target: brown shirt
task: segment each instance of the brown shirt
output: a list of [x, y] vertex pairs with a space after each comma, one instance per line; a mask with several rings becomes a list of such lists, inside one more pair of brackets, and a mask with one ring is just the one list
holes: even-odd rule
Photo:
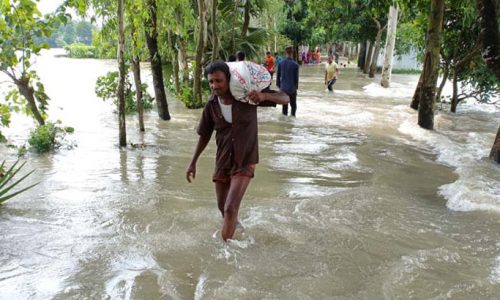
[[[225, 170], [230, 170], [231, 173], [251, 164], [257, 164], [259, 161], [257, 127], [257, 106], [237, 101], [233, 101], [232, 106], [232, 123], [226, 122], [221, 111], [217, 96], [212, 95], [205, 107], [197, 131], [199, 135], [211, 137], [213, 131], [216, 130], [216, 143], [217, 147], [215, 169], [214, 174], [219, 174]], [[262, 106], [268, 106], [268, 103], [262, 103]], [[271, 90], [265, 92], [276, 92]]]

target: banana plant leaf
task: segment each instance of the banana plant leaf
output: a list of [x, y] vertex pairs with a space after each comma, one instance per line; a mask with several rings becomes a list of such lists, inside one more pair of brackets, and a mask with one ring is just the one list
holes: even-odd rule
[[[0, 174], [0, 205], [4, 203], [8, 200], [33, 187], [37, 185], [38, 183], [33, 184], [29, 186], [15, 192], [8, 194], [7, 193], [17, 186], [30, 175], [34, 172], [34, 170], [26, 174], [22, 177], [14, 181], [14, 176], [22, 169], [26, 162], [25, 162], [18, 166], [19, 160], [18, 159], [4, 174]], [[0, 170], [4, 170], [5, 162], [4, 160], [0, 166]]]

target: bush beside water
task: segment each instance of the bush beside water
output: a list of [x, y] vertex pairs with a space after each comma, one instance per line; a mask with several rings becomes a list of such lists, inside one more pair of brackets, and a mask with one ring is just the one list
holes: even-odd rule
[[36, 128], [30, 132], [28, 142], [30, 146], [30, 149], [39, 154], [44, 153], [55, 150], [60, 147], [64, 138], [67, 133], [74, 133], [74, 128], [70, 127], [66, 127], [62, 128], [58, 126], [54, 123], [49, 123]]
[[97, 48], [93, 46], [89, 46], [84, 44], [79, 43], [75, 43], [64, 47], [64, 49], [69, 52], [68, 53], [69, 57], [74, 58], [97, 58]]

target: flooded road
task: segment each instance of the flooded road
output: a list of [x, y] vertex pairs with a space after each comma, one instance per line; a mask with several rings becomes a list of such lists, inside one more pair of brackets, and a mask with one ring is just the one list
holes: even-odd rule
[[[160, 121], [155, 111], [145, 115], [146, 134], [138, 134], [136, 116], [127, 118], [128, 142], [145, 144], [144, 149], [118, 149], [117, 119], [111, 103], [95, 98], [94, 89], [95, 79], [116, 67], [113, 61], [55, 58], [53, 49], [38, 60], [37, 69], [50, 97], [50, 117], [76, 129], [68, 138], [78, 146], [47, 155], [28, 154], [26, 170], [36, 169], [30, 180], [41, 184], [0, 207], [0, 299], [408, 299], [495, 299], [500, 293], [500, 168], [486, 159], [500, 121], [500, 109], [488, 105], [460, 106], [457, 116], [441, 110], [436, 117], [436, 130], [431, 132], [418, 128], [416, 113], [408, 106], [418, 79], [417, 75], [394, 75], [390, 90], [379, 87], [379, 79], [367, 79], [354, 68], [343, 69], [332, 95], [325, 90], [322, 66], [305, 66], [300, 69], [297, 118], [281, 116], [279, 108], [259, 108], [260, 164], [239, 210], [243, 229], [236, 232], [235, 240], [225, 244], [220, 239], [221, 218], [217, 209], [211, 176], [215, 153], [214, 140], [199, 159], [196, 181], [188, 185], [184, 174], [197, 140], [195, 129], [202, 110], [189, 110], [171, 96], [168, 100], [172, 121]], [[12, 142], [21, 144], [32, 121], [17, 116], [6, 133]], [[16, 153], [1, 145], [0, 156], [10, 162], [16, 160]], [[152, 79], [146, 70], [144, 76], [150, 84]]]

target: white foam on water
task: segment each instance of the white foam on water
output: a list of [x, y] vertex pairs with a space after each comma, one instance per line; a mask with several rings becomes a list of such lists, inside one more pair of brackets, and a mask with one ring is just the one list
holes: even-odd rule
[[379, 84], [375, 83], [371, 83], [363, 87], [364, 92], [366, 96], [372, 97], [395, 98], [407, 98], [412, 96], [415, 90], [416, 83], [411, 82], [404, 84], [399, 83], [395, 82], [391, 82], [390, 87], [386, 89]]
[[[162, 275], [160, 271], [162, 269], [157, 263], [150, 253], [139, 253], [141, 250], [134, 249], [129, 253], [114, 260], [112, 264], [112, 268], [116, 274], [116, 275], [106, 282], [105, 286], [106, 292], [112, 299], [133, 299], [133, 288], [137, 277], [147, 270], [154, 273], [160, 278]], [[180, 298], [176, 295], [175, 288], [170, 286], [163, 286], [175, 300]]]
[[451, 131], [446, 131], [440, 128], [439, 122], [446, 123], [439, 114], [435, 119], [436, 130], [431, 131], [420, 128], [417, 124], [417, 113], [403, 121], [398, 129], [402, 133], [411, 136], [412, 139], [431, 147], [437, 153], [437, 161], [455, 168], [455, 172], [459, 177], [457, 181], [441, 186], [439, 192], [447, 201], [447, 207], [452, 210], [461, 211], [472, 211], [479, 210], [492, 211], [500, 213], [500, 186], [498, 176], [499, 168], [487, 158], [494, 138], [493, 134], [477, 132]]
[[[497, 256], [495, 260], [495, 265], [494, 265], [491, 273], [489, 278], [491, 283], [494, 284], [500, 284], [500, 256]], [[498, 244], [497, 245], [498, 248], [500, 245]]]
[[199, 278], [197, 283], [195, 291], [194, 298], [196, 300], [202, 299], [204, 295], [207, 281], [207, 277], [205, 273], [202, 273]]

